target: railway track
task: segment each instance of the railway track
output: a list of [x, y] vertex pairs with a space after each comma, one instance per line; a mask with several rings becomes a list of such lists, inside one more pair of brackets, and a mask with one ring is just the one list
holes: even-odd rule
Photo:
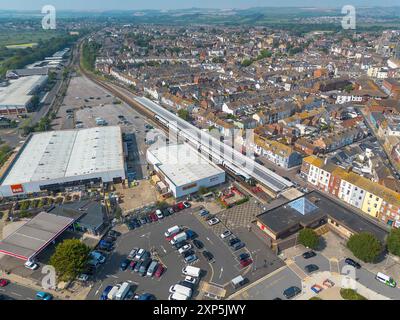
[[[77, 59], [78, 63], [77, 67], [81, 73], [83, 75], [101, 87], [108, 91], [116, 97], [123, 101], [131, 107], [135, 109], [138, 113], [147, 118], [148, 122], [160, 129], [168, 136], [169, 132], [169, 128], [163, 124], [159, 122], [154, 120], [155, 114], [151, 112], [146, 108], [133, 99], [127, 96], [127, 94], [122, 91], [129, 91], [124, 88], [117, 88], [113, 85], [100, 80], [92, 74], [83, 69], [80, 63], [80, 59]], [[261, 201], [260, 196], [255, 194], [251, 189], [253, 187], [242, 181], [234, 174], [228, 170], [224, 167], [221, 167], [231, 179], [240, 185], [246, 192], [254, 197], [262, 202], [267, 202], [267, 199], [261, 199], [264, 201]], [[79, 57], [81, 51], [79, 49]], [[83, 41], [80, 46], [81, 49]], [[268, 200], [268, 194], [267, 197]]]

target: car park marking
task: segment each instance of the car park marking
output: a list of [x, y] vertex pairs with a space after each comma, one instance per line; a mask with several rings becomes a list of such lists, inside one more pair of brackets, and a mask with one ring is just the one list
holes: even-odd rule
[[118, 277], [114, 275], [106, 275], [107, 278], [113, 278], [118, 279]]
[[22, 295], [15, 292], [10, 292], [10, 294], [20, 297], [22, 297]]
[[225, 268], [221, 267], [219, 278], [220, 280], [222, 277], [222, 276], [224, 269]]
[[206, 238], [213, 246], [214, 244], [207, 236]]

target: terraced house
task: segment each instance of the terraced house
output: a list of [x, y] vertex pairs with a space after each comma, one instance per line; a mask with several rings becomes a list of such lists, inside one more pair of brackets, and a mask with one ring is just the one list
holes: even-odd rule
[[355, 173], [350, 170], [346, 170], [331, 163], [323, 160], [315, 156], [310, 156], [303, 159], [301, 171], [302, 177], [322, 191], [328, 192], [338, 198], [352, 206], [390, 226], [396, 227], [400, 227], [400, 194], [390, 189], [372, 181]]

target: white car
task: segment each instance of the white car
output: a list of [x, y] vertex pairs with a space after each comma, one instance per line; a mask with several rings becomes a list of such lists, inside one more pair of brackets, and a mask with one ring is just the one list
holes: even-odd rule
[[197, 284], [198, 279], [194, 277], [188, 276], [186, 276], [185, 279], [185, 281], [195, 285], [196, 284]]
[[223, 240], [224, 239], [232, 235], [232, 232], [229, 230], [227, 230], [223, 232], [220, 236]]
[[163, 212], [162, 214], [161, 210], [157, 209], [159, 210], [155, 210], [157, 211], [155, 212], [158, 219], [163, 219], [164, 217]]
[[211, 227], [212, 226], [217, 224], [221, 221], [217, 218], [213, 218], [209, 220], [208, 223]]
[[141, 249], [138, 250], [135, 256], [135, 260], [140, 260], [143, 255], [145, 251], [145, 250], [141, 248]]
[[32, 261], [29, 261], [29, 260], [25, 262], [25, 267], [31, 270], [35, 270], [38, 269], [39, 265], [36, 263]]
[[191, 248], [192, 250], [192, 245], [190, 244], [188, 244], [184, 246], [177, 251], [181, 254], [182, 254], [190, 250]]
[[81, 274], [78, 278], [79, 281], [85, 282], [89, 280], [89, 275], [85, 274]]

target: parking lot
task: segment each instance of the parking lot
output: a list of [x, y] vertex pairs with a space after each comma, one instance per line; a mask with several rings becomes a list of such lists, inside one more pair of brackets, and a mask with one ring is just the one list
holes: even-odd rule
[[[198, 260], [189, 264], [201, 268], [203, 272], [201, 280], [222, 287], [227, 286], [231, 280], [241, 274], [252, 273], [254, 267], [251, 265], [242, 269], [240, 265], [238, 255], [247, 252], [257, 261], [256, 255], [262, 256], [261, 248], [243, 235], [243, 241], [246, 241], [246, 247], [234, 252], [224, 240], [214, 232], [212, 228], [198, 217], [199, 208], [193, 207], [174, 214], [156, 222], [146, 224], [122, 235], [116, 241], [114, 250], [109, 255], [106, 262], [97, 271], [92, 289], [87, 299], [98, 299], [105, 287], [126, 281], [134, 285], [135, 293], [151, 293], [158, 299], [168, 299], [170, 286], [184, 280], [181, 270], [186, 264], [182, 255], [165, 239], [164, 232], [169, 228], [175, 225], [182, 226], [193, 231], [197, 234], [196, 239], [201, 241], [205, 246], [200, 249], [196, 248], [192, 241], [188, 241], [192, 246]], [[121, 271], [120, 266], [121, 261], [126, 258], [133, 248], [142, 248], [152, 253], [152, 258], [156, 259], [166, 267], [166, 271], [160, 278], [152, 277], [141, 277], [138, 273], [131, 270]], [[213, 259], [208, 262], [202, 253], [206, 250], [212, 253]], [[264, 259], [258, 259], [258, 267]], [[194, 299], [198, 293], [198, 292], [194, 292]], [[264, 273], [270, 270], [264, 268]]]

